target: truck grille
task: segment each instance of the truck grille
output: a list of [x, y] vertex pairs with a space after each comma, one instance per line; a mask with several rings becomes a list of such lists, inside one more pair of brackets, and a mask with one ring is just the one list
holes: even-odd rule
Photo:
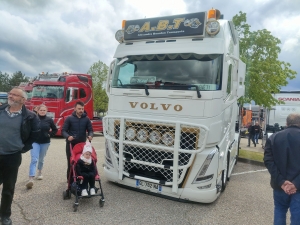
[[[179, 142], [175, 139], [176, 128], [176, 123], [162, 122], [141, 120], [125, 119], [123, 132], [120, 132], [121, 126], [120, 120], [111, 118], [104, 118], [105, 136], [112, 141], [113, 152], [118, 162], [119, 160], [119, 144], [121, 140], [123, 143], [123, 171], [127, 174], [132, 174], [161, 181], [162, 182], [173, 182], [174, 148], [177, 145], [179, 149], [178, 156], [178, 178], [177, 183], [182, 182], [183, 178], [195, 155], [201, 148], [204, 142], [207, 131], [204, 127], [181, 124], [180, 123]], [[122, 137], [119, 136], [123, 133]]]

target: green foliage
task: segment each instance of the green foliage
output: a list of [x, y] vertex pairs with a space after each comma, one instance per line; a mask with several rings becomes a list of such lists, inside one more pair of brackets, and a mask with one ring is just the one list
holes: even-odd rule
[[108, 107], [108, 97], [106, 94], [104, 87], [104, 82], [106, 81], [108, 70], [108, 66], [99, 60], [100, 61], [96, 62], [92, 65], [87, 73], [92, 75], [93, 83], [93, 91], [94, 107], [95, 111], [100, 112], [106, 112]]
[[257, 152], [246, 150], [240, 149], [239, 154], [239, 158], [242, 158], [251, 160], [260, 162], [264, 162], [263, 161], [264, 154], [261, 152]]
[[242, 61], [246, 63], [246, 70], [245, 85], [246, 89], [244, 97], [240, 99], [240, 103], [250, 103], [253, 99], [256, 104], [261, 106], [270, 107], [276, 104], [284, 102], [279, 101], [273, 97], [272, 93], [279, 93], [282, 86], [286, 86], [288, 84], [287, 79], [294, 79], [296, 76], [296, 72], [290, 69], [290, 64], [286, 62], [278, 60], [278, 56], [281, 50], [279, 46], [281, 42], [278, 38], [274, 37], [271, 32], [265, 29], [254, 31], [250, 31], [250, 26], [247, 22], [246, 13], [240, 12], [232, 18], [240, 39], [240, 57]]
[[11, 88], [10, 87], [9, 80], [10, 82], [9, 74], [5, 73], [3, 74], [0, 70], [0, 92], [6, 92], [10, 91]]
[[23, 72], [19, 71], [15, 72], [11, 77], [9, 74], [5, 73], [3, 74], [0, 70], [0, 91], [6, 92], [10, 91], [12, 87], [19, 86], [20, 83], [23, 82], [28, 82], [29, 80], [29, 78], [25, 76], [26, 75], [21, 73]]

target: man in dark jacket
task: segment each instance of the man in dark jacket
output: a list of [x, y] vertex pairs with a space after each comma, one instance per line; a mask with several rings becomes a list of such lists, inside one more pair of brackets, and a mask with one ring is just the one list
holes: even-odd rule
[[75, 105], [75, 110], [65, 121], [62, 130], [62, 134], [65, 139], [66, 137], [66, 145], [67, 167], [67, 179], [69, 178], [70, 164], [70, 143], [72, 147], [72, 148], [78, 143], [82, 142], [86, 142], [87, 136], [87, 131], [88, 133], [88, 140], [91, 141], [93, 137], [93, 130], [92, 125], [90, 120], [84, 112], [84, 103], [80, 101], [78, 101]]
[[247, 127], [248, 135], [248, 143], [247, 147], [250, 147], [250, 141], [252, 141], [255, 148], [256, 146], [256, 144], [254, 140], [254, 126], [250, 123], [248, 123], [248, 129]]
[[21, 153], [24, 153], [28, 151], [32, 148], [32, 144], [38, 136], [40, 128], [39, 120], [34, 113], [25, 108], [24, 103], [26, 101], [27, 97], [26, 93], [20, 88], [13, 88], [8, 94], [8, 104], [0, 105], [0, 179], [0, 185], [3, 184], [0, 211], [1, 221], [2, 225], [13, 224], [10, 218], [11, 214], [11, 206], [13, 198], [16, 180], [17, 180], [18, 170], [22, 160]]
[[273, 195], [275, 208], [274, 209], [274, 224], [286, 224], [286, 214], [288, 209], [290, 208], [291, 218], [291, 224], [300, 224], [300, 173], [300, 114], [290, 114], [287, 118], [287, 129], [273, 134], [267, 141], [265, 147], [264, 162], [271, 176], [271, 186], [273, 189]]

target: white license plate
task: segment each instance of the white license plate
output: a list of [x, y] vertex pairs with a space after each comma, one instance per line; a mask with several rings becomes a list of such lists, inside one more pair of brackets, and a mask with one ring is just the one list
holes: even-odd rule
[[141, 180], [136, 180], [136, 187], [142, 187], [144, 189], [148, 189], [155, 190], [161, 192], [162, 188], [163, 187], [159, 184], [149, 182]]

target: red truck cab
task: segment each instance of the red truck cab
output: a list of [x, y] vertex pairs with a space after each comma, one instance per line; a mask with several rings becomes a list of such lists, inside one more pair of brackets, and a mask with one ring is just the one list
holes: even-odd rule
[[21, 82], [19, 86], [18, 87], [25, 91], [27, 95], [27, 101], [30, 101], [32, 94], [33, 86], [33, 82]]
[[62, 127], [66, 118], [73, 113], [75, 104], [77, 101], [81, 101], [85, 104], [84, 108], [87, 115], [91, 120], [94, 132], [103, 132], [102, 118], [94, 116], [93, 100], [92, 85], [92, 79], [91, 75], [86, 74], [68, 73], [61, 73], [63, 74], [55, 73], [51, 74], [47, 73], [40, 73], [38, 79], [33, 82], [33, 87], [31, 99], [25, 103], [26, 107], [31, 110], [36, 106], [43, 104], [47, 106], [48, 110], [47, 116], [52, 117], [58, 129], [57, 136], [61, 136]]

